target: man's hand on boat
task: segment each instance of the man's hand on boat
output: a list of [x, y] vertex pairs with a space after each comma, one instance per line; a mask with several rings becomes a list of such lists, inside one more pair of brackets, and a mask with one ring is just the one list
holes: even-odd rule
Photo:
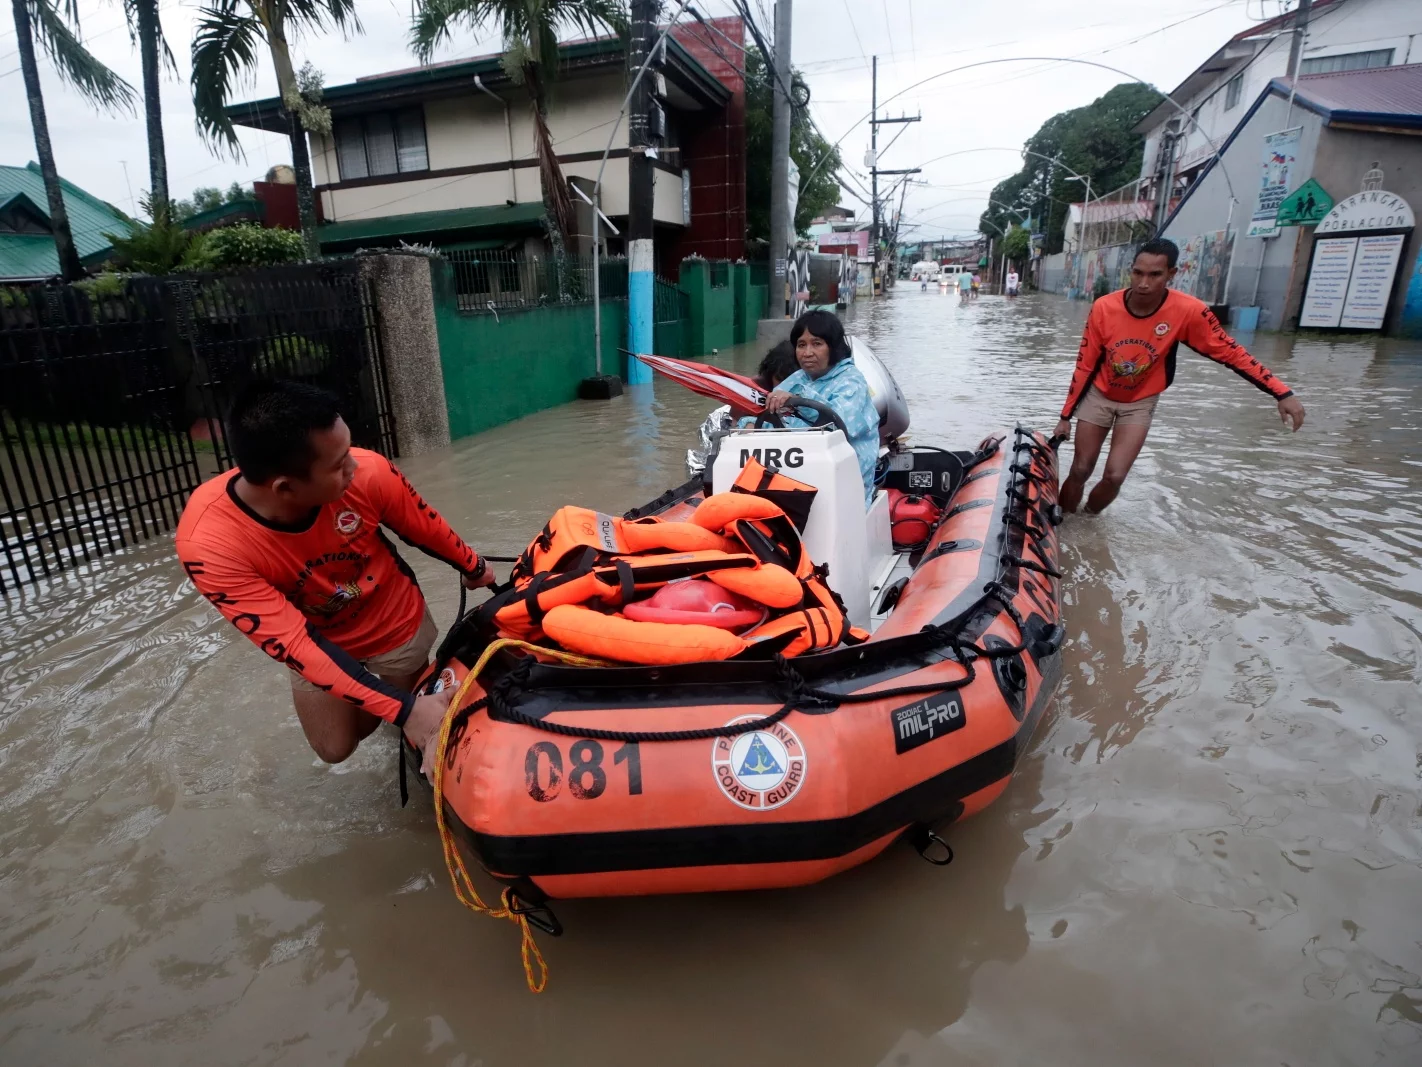
[[465, 589], [476, 590], [482, 587], [489, 587], [495, 585], [495, 579], [492, 569], [488, 565], [486, 560], [480, 555], [476, 570], [462, 575], [462, 582]]
[[1292, 420], [1292, 431], [1296, 432], [1304, 425], [1305, 415], [1305, 408], [1296, 396], [1291, 395], [1278, 401], [1277, 407], [1282, 423], [1288, 425]]
[[1065, 418], [1060, 420], [1056, 426], [1052, 436], [1055, 438], [1060, 438], [1062, 442], [1070, 441], [1071, 435], [1071, 420]]
[[409, 741], [422, 752], [421, 772], [427, 775], [432, 774], [435, 754], [433, 750], [437, 741], [443, 721], [455, 691], [452, 686], [439, 692], [417, 695], [410, 714], [403, 727], [404, 732]]

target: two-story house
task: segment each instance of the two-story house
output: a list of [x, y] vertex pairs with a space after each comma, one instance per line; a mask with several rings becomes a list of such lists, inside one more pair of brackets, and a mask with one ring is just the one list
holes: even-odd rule
[[[1168, 132], [1174, 136], [1175, 197], [1196, 178], [1243, 116], [1243, 112], [1276, 78], [1287, 77], [1295, 15], [1291, 11], [1235, 34], [1169, 93], [1171, 100], [1163, 101], [1134, 128], [1145, 137], [1140, 179], [1148, 184], [1157, 171], [1162, 137]], [[1300, 76], [1422, 62], [1422, 4], [1415, 0], [1314, 0], [1308, 19], [1299, 67]], [[1190, 121], [1185, 121], [1180, 109], [1189, 113]], [[1142, 198], [1155, 199], [1152, 192]]]
[[[324, 89], [323, 101], [333, 113], [333, 134], [308, 136], [324, 252], [410, 243], [452, 249], [526, 246], [543, 242], [543, 207], [530, 104], [523, 88], [511, 81], [496, 54], [373, 75]], [[744, 254], [744, 94], [739, 52], [730, 42], [742, 39], [740, 19], [717, 19], [714, 34], [700, 26], [678, 28], [666, 42], [664, 59], [651, 73], [655, 106], [651, 126], [658, 135], [653, 211], [658, 261], [669, 267], [694, 251], [709, 258], [737, 258]], [[590, 191], [628, 87], [626, 49], [623, 40], [611, 36], [560, 45], [558, 77], [551, 88], [548, 122], [562, 171], [573, 184]], [[628, 124], [622, 117], [602, 180], [601, 209], [625, 235], [628, 209]], [[278, 132], [287, 128], [278, 98], [231, 106], [228, 113], [237, 124]], [[583, 252], [591, 217], [585, 206], [580, 211]], [[609, 234], [605, 251], [621, 252], [621, 239]]]

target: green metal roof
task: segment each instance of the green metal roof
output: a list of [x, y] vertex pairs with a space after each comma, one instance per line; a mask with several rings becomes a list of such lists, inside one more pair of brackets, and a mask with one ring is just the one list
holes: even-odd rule
[[317, 229], [320, 242], [324, 248], [390, 243], [397, 239], [426, 243], [439, 234], [449, 240], [466, 240], [499, 231], [510, 233], [534, 233], [540, 230], [545, 209], [541, 202], [475, 207], [385, 216], [369, 219], [324, 224]]
[[[128, 232], [133, 225], [124, 213], [61, 178], [62, 191], [77, 251], [82, 261], [91, 262], [102, 258], [110, 249], [110, 242], [103, 236], [104, 232]], [[46, 278], [59, 273], [58, 257], [51, 235], [0, 233], [0, 279], [25, 279]], [[39, 166], [33, 162], [24, 167], [0, 166], [0, 205], [22, 196], [41, 217], [48, 220], [48, 202]]]
[[192, 230], [215, 226], [229, 218], [243, 218], [260, 219], [264, 217], [264, 205], [256, 198], [247, 198], [236, 201], [227, 202], [195, 214], [183, 220], [181, 224], [185, 229]]

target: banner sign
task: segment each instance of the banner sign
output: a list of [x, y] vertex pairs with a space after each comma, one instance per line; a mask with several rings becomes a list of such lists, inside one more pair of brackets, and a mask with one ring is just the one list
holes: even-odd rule
[[1293, 173], [1297, 163], [1297, 154], [1302, 128], [1296, 128], [1264, 136], [1264, 144], [1259, 199], [1245, 235], [1251, 237], [1266, 237], [1275, 235], [1279, 230], [1278, 213], [1293, 183]]

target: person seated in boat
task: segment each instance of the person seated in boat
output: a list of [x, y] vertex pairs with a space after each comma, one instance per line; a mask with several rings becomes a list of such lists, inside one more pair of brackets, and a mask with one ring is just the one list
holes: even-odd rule
[[879, 418], [868, 383], [854, 363], [843, 325], [833, 313], [816, 309], [801, 315], [793, 325], [790, 338], [799, 368], [776, 387], [767, 400], [766, 409], [781, 415], [787, 428], [806, 427], [807, 423], [795, 414], [794, 397], [801, 396], [819, 401], [834, 410], [845, 423], [850, 442], [856, 453], [865, 487], [866, 507], [873, 501], [879, 446]]
[[412, 743], [423, 749], [441, 725], [452, 692], [417, 696], [412, 691], [427, 666], [437, 630], [414, 575], [381, 530], [382, 524], [416, 548], [456, 569], [469, 589], [494, 583], [490, 568], [420, 496], [392, 462], [377, 453], [354, 447], [334, 395], [313, 386], [291, 381], [258, 382], [238, 395], [226, 423], [226, 440], [238, 468], [210, 478], [191, 494], [175, 534], [178, 558], [197, 590], [248, 639], [290, 670], [295, 710], [309, 744], [327, 763], [342, 763], [384, 719], [402, 727]]

